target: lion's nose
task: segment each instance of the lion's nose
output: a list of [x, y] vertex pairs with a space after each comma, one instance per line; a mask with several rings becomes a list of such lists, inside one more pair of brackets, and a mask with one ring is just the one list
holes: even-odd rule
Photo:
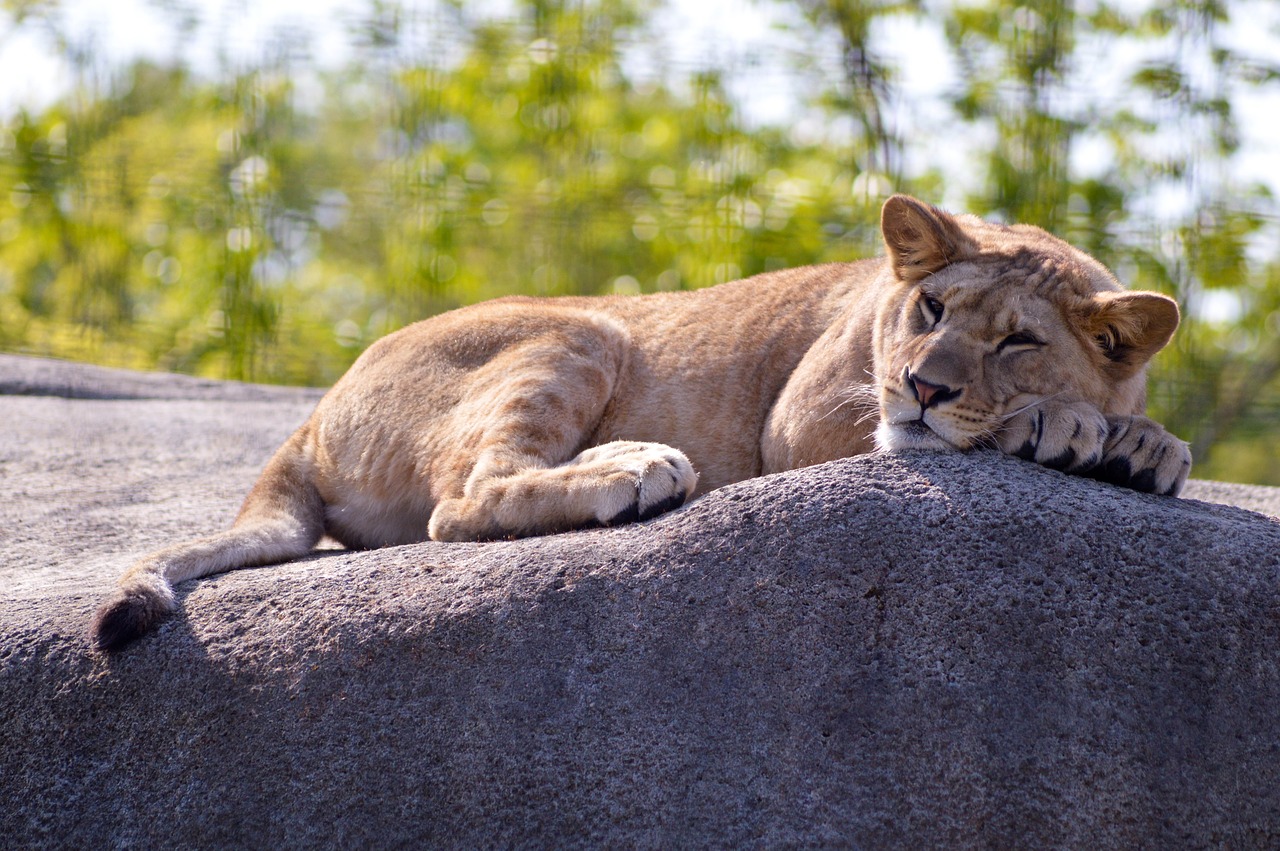
[[907, 379], [922, 407], [927, 408], [956, 397], [958, 392], [946, 386], [932, 383], [925, 381], [918, 376], [908, 371]]

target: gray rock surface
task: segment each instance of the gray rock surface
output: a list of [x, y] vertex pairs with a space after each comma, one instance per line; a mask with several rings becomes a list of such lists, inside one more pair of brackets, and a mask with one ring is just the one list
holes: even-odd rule
[[481, 546], [427, 544], [361, 553], [333, 550], [287, 565], [241, 571], [181, 586], [182, 612], [133, 648], [110, 660], [88, 649], [86, 622], [133, 555], [226, 525], [270, 451], [308, 414], [315, 392], [212, 384], [0, 356], [0, 399], [0, 845], [7, 847], [514, 847], [1276, 847], [1280, 836], [1280, 522], [1237, 505], [1280, 516], [1280, 490], [1193, 481], [1181, 501], [1135, 494], [993, 454], [908, 454], [853, 459], [728, 487], [648, 524]]

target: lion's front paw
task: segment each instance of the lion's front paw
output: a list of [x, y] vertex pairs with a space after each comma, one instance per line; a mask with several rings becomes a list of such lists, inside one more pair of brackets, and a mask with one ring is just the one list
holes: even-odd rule
[[436, 541], [471, 541], [544, 534], [647, 520], [683, 505], [694, 493], [698, 477], [686, 455], [671, 447], [654, 443], [619, 441], [595, 447], [556, 467], [523, 469], [515, 474], [481, 481], [465, 496], [440, 500], [429, 519], [428, 535]]
[[1007, 421], [997, 436], [998, 446], [1003, 452], [1053, 468], [1070, 472], [1082, 472], [1095, 467], [1103, 457], [1104, 446], [1108, 433], [1108, 421], [1097, 409], [1085, 403], [1045, 403], [1018, 413]]
[[1090, 474], [1100, 480], [1143, 492], [1174, 496], [1181, 492], [1191, 468], [1192, 460], [1187, 444], [1165, 430], [1159, 423], [1142, 416], [1109, 416], [1108, 421], [1109, 429], [1101, 462]]
[[687, 457], [677, 450], [658, 444], [619, 441], [584, 451], [574, 460], [584, 471], [599, 472], [605, 480], [599, 490], [594, 513], [596, 522], [608, 526], [650, 519], [683, 505], [693, 493], [697, 483], [697, 475]]

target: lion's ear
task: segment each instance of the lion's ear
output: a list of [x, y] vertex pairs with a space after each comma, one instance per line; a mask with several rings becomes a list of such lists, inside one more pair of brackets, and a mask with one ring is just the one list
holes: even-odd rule
[[954, 217], [938, 209], [907, 195], [893, 195], [884, 203], [881, 216], [881, 228], [892, 269], [900, 280], [914, 282], [950, 264], [976, 254], [977, 246]]
[[1110, 369], [1117, 378], [1125, 378], [1137, 371], [1168, 343], [1179, 324], [1180, 316], [1176, 300], [1158, 293], [1140, 292], [1103, 292], [1095, 295], [1087, 317], [1086, 328], [1110, 362]]

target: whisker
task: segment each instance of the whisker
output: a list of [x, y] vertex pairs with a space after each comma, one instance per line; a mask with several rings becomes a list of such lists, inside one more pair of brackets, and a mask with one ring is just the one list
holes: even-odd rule
[[855, 401], [852, 397], [841, 402], [825, 414], [819, 417], [817, 421], [821, 421], [835, 413], [843, 407], [850, 404]]
[[879, 417], [879, 412], [878, 408], [870, 408], [854, 422], [855, 427], [870, 421]]
[[1036, 406], [1062, 395], [1066, 391], [1059, 391], [1059, 392], [1051, 394], [1021, 407], [1000, 417], [1001, 422], [1006, 421]]
[[[860, 402], [866, 404], [875, 403], [877, 394], [874, 387], [864, 384], [855, 384], [847, 387], [837, 392], [836, 397], [844, 397], [842, 401], [817, 420], [820, 421], [834, 414], [842, 408], [853, 403]], [[865, 420], [865, 415], [857, 421], [860, 423]]]
[[974, 447], [982, 449], [998, 449], [999, 445], [995, 433], [990, 431], [983, 434], [974, 441]]

